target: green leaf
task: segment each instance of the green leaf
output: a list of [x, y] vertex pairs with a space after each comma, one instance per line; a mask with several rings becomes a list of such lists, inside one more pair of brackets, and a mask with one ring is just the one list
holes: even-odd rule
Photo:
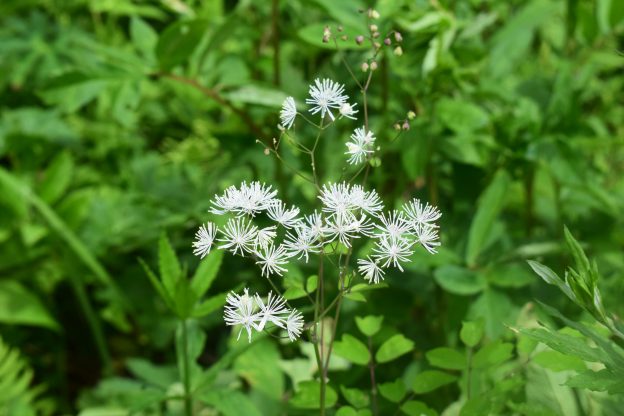
[[339, 408], [335, 414], [335, 416], [357, 416], [358, 414], [357, 410], [352, 407], [348, 406], [343, 406]]
[[401, 405], [401, 411], [410, 416], [436, 416], [439, 414], [435, 410], [428, 407], [425, 403], [419, 401], [411, 400]]
[[198, 304], [196, 304], [192, 312], [192, 317], [197, 318], [204, 317], [210, 314], [216, 310], [221, 308], [225, 304], [227, 293], [222, 293], [209, 298], [202, 302]]
[[507, 293], [489, 288], [484, 291], [470, 307], [469, 316], [472, 318], [483, 317], [485, 333], [488, 337], [493, 339], [501, 336], [506, 330], [505, 324], [510, 324], [515, 323], [517, 309], [511, 301]]
[[209, 289], [217, 275], [221, 265], [223, 257], [223, 250], [214, 250], [201, 261], [191, 281], [191, 287], [199, 299], [209, 290]]
[[44, 89], [39, 94], [44, 101], [48, 104], [55, 105], [63, 111], [69, 113], [73, 113], [99, 96], [102, 91], [112, 83], [121, 81], [111, 76], [88, 74], [75, 71], [64, 74], [52, 79]]
[[410, 352], [414, 347], [414, 343], [410, 340], [406, 338], [401, 334], [396, 334], [382, 344], [376, 354], [376, 362], [383, 363], [391, 361], [406, 353]]
[[567, 386], [571, 387], [587, 389], [594, 391], [605, 391], [611, 394], [620, 394], [624, 393], [624, 381], [622, 378], [622, 374], [617, 374], [607, 369], [602, 369], [598, 371], [586, 370], [570, 378], [566, 383]]
[[176, 298], [176, 286], [181, 277], [182, 272], [176, 255], [168, 240], [167, 236], [163, 233], [160, 238], [159, 243], [159, 256], [158, 254], [159, 261], [160, 277], [164, 288], [171, 298]]
[[456, 99], [449, 99], [445, 98], [438, 101], [436, 107], [436, 113], [442, 124], [459, 134], [463, 134], [477, 130], [487, 126], [489, 119], [487, 113], [478, 106], [470, 102]]
[[367, 365], [370, 360], [370, 353], [368, 347], [358, 339], [348, 334], [344, 334], [341, 341], [336, 341], [334, 344], [334, 348], [335, 354], [353, 363], [361, 365]]
[[306, 286], [305, 289], [308, 293], [312, 293], [313, 292], [317, 289], [318, 283], [318, 276], [316, 275], [311, 275], [313, 276], [309, 276], [306, 282]]
[[196, 294], [191, 288], [188, 281], [185, 279], [181, 279], [177, 281], [175, 289], [174, 302], [176, 307], [175, 311], [177, 315], [180, 319], [186, 319], [190, 317], [193, 310], [198, 299]]
[[512, 358], [513, 344], [504, 342], [500, 340], [494, 342], [483, 347], [474, 354], [472, 361], [472, 366], [475, 368], [481, 368], [498, 365]]
[[261, 412], [258, 408], [255, 403], [252, 402], [248, 396], [236, 390], [216, 388], [198, 395], [197, 398], [201, 401], [213, 407], [218, 411], [220, 415], [227, 416], [238, 416], [242, 415], [257, 416], [262, 416]]
[[[289, 402], [293, 407], [308, 409], [316, 409], [320, 408], [320, 382], [316, 381], [305, 381], [298, 384], [296, 392]], [[329, 408], [334, 406], [337, 400], [337, 394], [328, 384], [326, 387], [325, 406]]]
[[568, 355], [552, 350], [545, 350], [547, 351], [542, 351], [533, 356], [532, 361], [537, 364], [553, 371], [566, 371], [571, 370], [582, 371], [587, 369], [585, 363], [578, 357]]
[[192, 55], [208, 28], [209, 22], [206, 20], [199, 19], [195, 20], [187, 20], [179, 21], [168, 26], [160, 36], [156, 46], [156, 55], [160, 65], [161, 69], [167, 71], [178, 65], [183, 63]]
[[509, 176], [505, 171], [501, 170], [496, 175], [490, 184], [480, 196], [477, 206], [477, 211], [471, 224], [466, 251], [466, 261], [469, 266], [475, 266], [479, 255], [485, 248], [485, 244], [490, 236], [494, 223], [503, 207], [510, 182]]
[[475, 272], [456, 265], [443, 265], [435, 270], [434, 277], [437, 283], [448, 292], [459, 295], [472, 295], [480, 292], [487, 287], [487, 282], [481, 274]]
[[484, 331], [483, 326], [483, 320], [479, 320], [475, 321], [463, 321], [460, 333], [460, 337], [463, 343], [468, 347], [475, 347], [481, 340], [483, 336]]
[[126, 367], [133, 375], [149, 385], [153, 385], [166, 390], [174, 383], [178, 380], [178, 375], [174, 366], [159, 366], [141, 358], [128, 358], [125, 363]]
[[156, 31], [140, 17], [132, 16], [130, 23], [130, 34], [132, 42], [137, 51], [138, 51], [151, 62], [155, 61], [155, 49], [158, 42], [158, 35]]
[[172, 311], [174, 310], [173, 299], [172, 295], [167, 292], [158, 278], [147, 264], [143, 259], [139, 258], [138, 260], [145, 272], [153, 286], [165, 303]]
[[426, 357], [430, 364], [440, 368], [454, 370], [463, 370], [466, 366], [466, 359], [465, 355], [451, 348], [445, 347], [440, 347], [429, 351], [426, 353]]
[[383, 383], [378, 385], [378, 389], [381, 395], [388, 400], [394, 403], [398, 403], [405, 397], [406, 391], [405, 385], [402, 379], [399, 378], [393, 382]]
[[43, 327], [57, 331], [61, 328], [56, 321], [43, 305], [36, 295], [16, 281], [12, 280], [0, 281], [0, 322], [12, 325], [30, 325]]
[[65, 151], [58, 154], [52, 161], [46, 171], [44, 179], [39, 186], [37, 192], [43, 201], [49, 204], [52, 204], [60, 199], [66, 191], [71, 182], [72, 176], [73, 176], [74, 164], [73, 158], [69, 152]]
[[374, 336], [380, 329], [384, 318], [383, 315], [375, 316], [369, 315], [365, 317], [361, 317], [357, 316], [355, 318], [356, 324], [358, 328], [365, 336], [370, 337]]
[[280, 108], [287, 96], [284, 92], [273, 88], [259, 85], [246, 85], [223, 95], [229, 100], [237, 104], [253, 104], [266, 106], [272, 108]]
[[[335, 46], [333, 41], [326, 43], [323, 42], [323, 31], [326, 26], [336, 27], [332, 22], [322, 22], [320, 23], [312, 23], [301, 28], [297, 33], [301, 39], [310, 44], [319, 48], [335, 50]], [[361, 45], [357, 45], [355, 41], [355, 37], [361, 34], [362, 31], [352, 25], [343, 25], [343, 32], [340, 33], [340, 36], [347, 35], [349, 39], [346, 41], [338, 40], [339, 47], [343, 50], [364, 50], [370, 48], [370, 45], [365, 42]]]
[[348, 388], [341, 384], [340, 389], [343, 396], [350, 404], [356, 408], [360, 408], [368, 406], [370, 401], [368, 395], [363, 391], [359, 389], [353, 388]]
[[413, 391], [417, 394], [423, 394], [438, 389], [438, 388], [456, 381], [458, 377], [436, 370], [426, 370], [416, 375], [413, 381], [412, 386]]
[[602, 350], [589, 346], [585, 339], [560, 332], [551, 331], [544, 328], [531, 328], [529, 329], [520, 329], [521, 333], [535, 340], [543, 343], [554, 350], [564, 354], [577, 357], [585, 361], [594, 362], [606, 362], [609, 358]]

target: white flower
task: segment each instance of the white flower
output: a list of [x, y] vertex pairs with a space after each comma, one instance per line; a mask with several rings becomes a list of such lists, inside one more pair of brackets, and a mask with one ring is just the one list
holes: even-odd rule
[[351, 226], [354, 232], [370, 237], [376, 236], [373, 231], [374, 225], [366, 215], [362, 214], [360, 217], [360, 219], [354, 218], [351, 224]]
[[268, 206], [267, 211], [267, 215], [273, 220], [277, 222], [287, 228], [291, 228], [301, 221], [296, 217], [299, 213], [299, 208], [293, 206], [291, 209], [286, 209], [286, 204], [279, 200], [275, 200]]
[[416, 234], [418, 238], [418, 242], [430, 253], [433, 254], [437, 253], [437, 247], [442, 244], [438, 241], [438, 237], [439, 238], [437, 229], [432, 226], [425, 225], [416, 227]]
[[384, 207], [380, 197], [375, 190], [372, 190], [367, 193], [361, 185], [353, 185], [350, 192], [350, 199], [352, 204], [356, 207], [361, 209], [366, 212], [370, 214], [374, 214], [383, 210]]
[[286, 320], [286, 328], [291, 342], [295, 341], [300, 335], [303, 329], [304, 325], [303, 315], [296, 309], [292, 309], [289, 315]]
[[285, 299], [278, 295], [274, 296], [272, 292], [269, 292], [266, 305], [258, 294], [255, 295], [255, 299], [257, 304], [260, 309], [258, 313], [260, 320], [257, 326], [257, 331], [262, 331], [264, 328], [267, 322], [271, 322], [279, 327], [284, 328], [284, 322], [283, 324], [284, 316], [289, 312], [285, 305]]
[[358, 110], [355, 110], [356, 103], [352, 105], [346, 102], [340, 107], [339, 112], [341, 117], [344, 117], [349, 118], [355, 120], [354, 114], [358, 113]]
[[321, 113], [321, 118], [324, 118], [326, 113], [330, 115], [332, 122], [335, 118], [330, 109], [339, 109], [348, 101], [348, 96], [344, 95], [344, 86], [329, 79], [322, 79], [324, 80], [315, 79], [315, 85], [311, 85], [309, 89], [310, 98], [306, 99], [306, 104], [314, 105], [309, 111], [313, 114]]
[[295, 118], [297, 114], [297, 110], [294, 98], [289, 96], [284, 100], [280, 114], [281, 123], [284, 128], [289, 129], [291, 128], [294, 122]]
[[414, 243], [410, 241], [403, 239], [389, 237], [384, 235], [377, 241], [373, 251], [378, 253], [372, 256], [379, 261], [384, 261], [381, 267], [387, 267], [391, 264], [402, 272], [404, 271], [399, 262], [399, 261], [408, 262], [410, 261], [408, 257], [414, 253], [411, 249]]
[[316, 238], [314, 239], [319, 239], [323, 237], [324, 229], [323, 220], [321, 214], [315, 211], [314, 213], [309, 215], [305, 216], [305, 221], [311, 237]]
[[413, 222], [415, 227], [422, 226], [439, 227], [433, 223], [440, 218], [442, 214], [436, 207], [428, 204], [424, 205], [419, 200], [415, 198], [403, 206], [407, 218]]
[[210, 212], [221, 215], [227, 212], [233, 212], [240, 216], [247, 214], [253, 216], [259, 212], [265, 210], [270, 205], [277, 193], [270, 185], [268, 186], [256, 181], [247, 185], [246, 181], [242, 183], [239, 189], [234, 186], [228, 187], [221, 196], [215, 195], [215, 199], [212, 202], [213, 207]]
[[291, 255], [292, 256], [298, 256], [298, 260], [305, 256], [305, 262], [308, 262], [310, 253], [319, 253], [321, 245], [317, 241], [318, 237], [312, 229], [306, 226], [300, 225], [295, 228], [295, 235], [288, 233], [285, 238], [284, 245]]
[[266, 249], [268, 245], [272, 243], [277, 234], [276, 233], [276, 226], [269, 226], [259, 230], [256, 236], [255, 243], [256, 246], [262, 249]]
[[291, 256], [286, 251], [283, 245], [276, 246], [271, 244], [262, 252], [258, 251], [254, 253], [260, 259], [255, 263], [262, 267], [262, 276], [268, 277], [272, 274], [277, 274], [281, 276], [283, 272], [288, 270], [281, 266], [286, 264]]
[[370, 130], [366, 132], [364, 128], [356, 128], [351, 136], [351, 141], [346, 143], [347, 151], [345, 154], [350, 155], [347, 163], [354, 164], [358, 164], [364, 161], [367, 157], [375, 151], [373, 149], [375, 137]]
[[363, 275], [364, 279], [371, 283], [377, 284], [381, 279], [382, 281], [385, 272], [378, 266], [377, 262], [370, 259], [368, 256], [367, 259], [358, 259], [358, 271]]
[[322, 211], [341, 216], [345, 216], [349, 211], [355, 207], [351, 198], [350, 186], [344, 182], [338, 184], [332, 183], [324, 184], [319, 196], [318, 197], [322, 202], [324, 206]]
[[323, 233], [327, 236], [327, 242], [331, 242], [337, 239], [343, 244], [348, 247], [351, 247], [350, 239], [359, 238], [357, 225], [359, 224], [354, 225], [354, 218], [350, 215], [333, 215], [326, 219], [326, 225]]
[[212, 245], [214, 241], [217, 228], [213, 223], [208, 222], [200, 227], [195, 235], [196, 242], [195, 240], [192, 245], [194, 247], [193, 254], [203, 259], [210, 252]]
[[251, 342], [251, 338], [252, 328], [258, 329], [256, 322], [258, 319], [258, 315], [254, 313], [256, 309], [254, 303], [253, 298], [249, 296], [247, 287], [245, 288], [242, 297], [232, 291], [227, 295], [226, 300], [227, 305], [225, 306], [224, 319], [227, 326], [236, 325], [243, 325], [238, 335], [237, 340], [239, 339], [243, 329], [247, 330], [248, 337], [248, 341]]
[[406, 221], [402, 213], [398, 211], [394, 210], [387, 214], [387, 216], [383, 213], [379, 214], [378, 218], [384, 226], [376, 225], [376, 226], [383, 234], [388, 236], [392, 238], [403, 238], [403, 234], [412, 228], [410, 223]]
[[223, 237], [218, 240], [219, 241], [225, 243], [218, 247], [222, 249], [227, 249], [231, 251], [235, 254], [240, 251], [241, 256], [246, 252], [252, 252], [257, 233], [257, 227], [250, 222], [240, 218], [236, 218], [234, 219], [229, 219], [222, 231]]

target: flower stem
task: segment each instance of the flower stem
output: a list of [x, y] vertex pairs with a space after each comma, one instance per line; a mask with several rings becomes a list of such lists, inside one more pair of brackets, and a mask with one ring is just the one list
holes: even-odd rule
[[188, 341], [187, 320], [185, 319], [181, 321], [182, 331], [182, 343], [183, 371], [184, 394], [185, 416], [192, 416], [192, 408], [190, 378], [189, 367], [188, 345]]
[[368, 346], [370, 354], [369, 368], [371, 383], [372, 408], [373, 414], [376, 416], [378, 415], [377, 394], [377, 390], [375, 372], [375, 364], [373, 352], [372, 337], [368, 336]]

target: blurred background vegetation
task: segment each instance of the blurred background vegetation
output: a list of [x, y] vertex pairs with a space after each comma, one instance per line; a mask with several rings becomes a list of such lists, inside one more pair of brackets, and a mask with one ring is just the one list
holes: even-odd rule
[[[194, 271], [198, 264], [190, 247], [196, 227], [208, 218], [209, 198], [229, 185], [255, 179], [276, 185], [286, 200], [310, 207], [315, 191], [265, 152], [257, 140], [270, 144], [277, 134], [279, 106], [288, 94], [303, 102], [310, 82], [324, 76], [346, 84], [349, 95], [359, 101], [358, 89], [341, 62], [341, 55], [356, 69], [371, 55], [353, 41], [367, 29], [363, 11], [373, 6], [382, 16], [376, 23], [382, 33], [395, 29], [403, 33], [402, 54], [382, 53], [370, 90], [371, 126], [382, 149], [368, 182], [391, 205], [415, 196], [437, 205], [443, 213], [441, 232], [443, 245], [438, 256], [415, 255], [405, 274], [387, 275], [388, 287], [369, 293], [365, 302], [346, 300], [339, 333], [355, 330], [354, 316], [384, 315], [384, 328], [371, 340], [377, 345], [398, 330], [414, 342], [414, 351], [378, 369], [379, 383], [401, 380], [409, 387], [415, 374], [430, 365], [423, 352], [439, 346], [458, 347], [462, 320], [478, 320], [484, 324], [486, 346], [505, 341], [518, 346], [506, 367], [519, 381], [501, 393], [499, 414], [620, 414], [623, 404], [613, 397], [562, 386], [561, 369], [536, 364], [521, 355], [521, 338], [508, 328], [536, 325], [535, 299], [545, 300], [568, 316], [583, 318], [565, 296], [535, 277], [525, 260], [537, 259], [560, 271], [571, 261], [562, 241], [564, 223], [596, 261], [603, 277], [600, 283], [607, 310], [622, 317], [624, 285], [624, 2], [616, 0], [389, 0], [371, 1], [75, 0], [3, 0], [0, 4], [0, 364], [11, 362], [14, 372], [0, 371], [0, 386], [14, 386], [15, 394], [5, 393], [5, 414], [125, 414], [133, 406], [148, 414], [179, 411], [178, 402], [164, 400], [158, 391], [176, 392], [174, 337], [176, 322], [154, 290], [138, 259], [157, 265], [158, 238], [166, 232], [185, 270]], [[219, 310], [195, 322], [208, 341], [196, 352], [201, 369], [222, 362], [211, 374], [227, 395], [205, 400], [204, 414], [242, 415], [248, 403], [264, 414], [306, 414], [287, 404], [298, 382], [311, 377], [306, 349], [261, 340], [227, 362], [217, 361], [233, 349]], [[255, 267], [227, 256], [209, 293], [215, 295], [244, 285], [270, 289]], [[321, 145], [320, 174], [324, 181], [339, 179], [344, 165], [344, 144], [353, 127], [346, 123], [328, 133]], [[463, 390], [460, 382], [419, 396], [431, 412], [459, 412], [453, 406]], [[370, 389], [365, 367], [336, 370], [332, 382], [366, 391]], [[344, 27], [340, 53], [320, 39], [326, 24]], [[395, 404], [387, 391], [380, 403], [384, 414], [393, 414], [407, 396], [402, 394]], [[393, 124], [415, 111], [408, 130], [396, 140]], [[306, 160], [285, 146], [283, 157], [294, 166], [307, 169]], [[501, 378], [499, 368], [483, 377], [482, 391]], [[337, 404], [358, 402], [343, 390]]]

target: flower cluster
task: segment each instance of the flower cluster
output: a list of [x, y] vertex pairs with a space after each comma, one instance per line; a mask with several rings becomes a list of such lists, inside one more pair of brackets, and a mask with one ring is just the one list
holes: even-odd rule
[[302, 314], [297, 310], [287, 308], [285, 301], [282, 297], [269, 292], [266, 302], [257, 294], [250, 296], [246, 287], [243, 295], [239, 295], [233, 292], [227, 295], [226, 300], [227, 304], [225, 308], [224, 319], [227, 325], [241, 325], [237, 340], [244, 329], [247, 333], [249, 342], [251, 342], [252, 330], [262, 332], [266, 325], [270, 323], [278, 327], [286, 330], [291, 341], [296, 340], [301, 334], [304, 324]]

